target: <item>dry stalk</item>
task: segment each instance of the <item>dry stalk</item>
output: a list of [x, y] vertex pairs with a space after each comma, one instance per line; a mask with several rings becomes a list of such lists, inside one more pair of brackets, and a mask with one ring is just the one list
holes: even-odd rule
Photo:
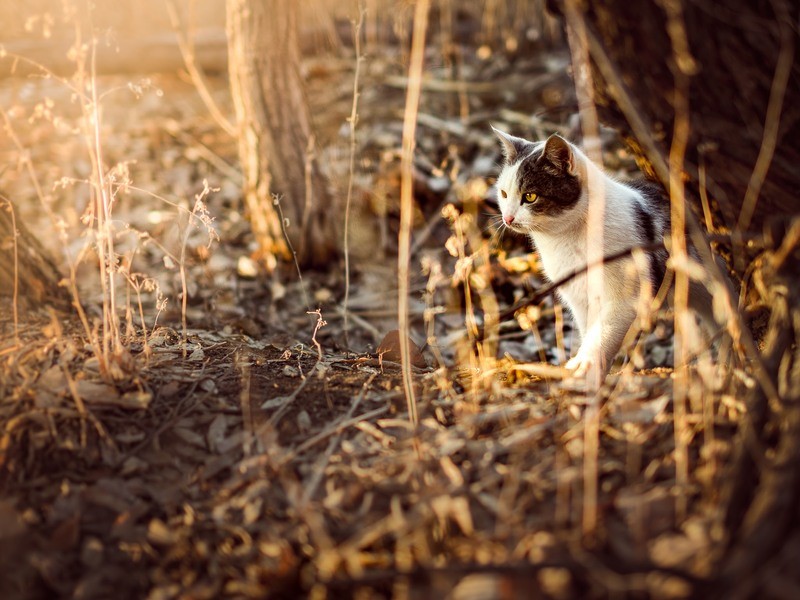
[[349, 242], [349, 232], [350, 214], [355, 171], [356, 135], [356, 128], [358, 117], [359, 80], [361, 63], [363, 59], [361, 52], [361, 31], [364, 23], [365, 11], [363, 0], [359, 4], [359, 20], [353, 24], [354, 30], [354, 44], [356, 57], [353, 84], [353, 98], [350, 115], [348, 119], [350, 148], [349, 163], [349, 171], [345, 210], [343, 247], [345, 266], [345, 294], [343, 304], [343, 326], [346, 343], [349, 347], [348, 338], [349, 329], [348, 308], [350, 289], [350, 265]]
[[[133, 185], [128, 180], [118, 184], [114, 181], [110, 183], [114, 196], [121, 188], [141, 193], [170, 206], [176, 209], [179, 217], [185, 214], [187, 219], [186, 225], [180, 230], [181, 244], [177, 254], [149, 234], [131, 229], [145, 244], [152, 243], [163, 253], [166, 262], [172, 265], [177, 265], [181, 282], [181, 308], [182, 336], [185, 344], [187, 337], [187, 318], [188, 284], [186, 269], [186, 254], [189, 240], [193, 226], [203, 225], [208, 236], [208, 247], [220, 239], [213, 225], [214, 219], [209, 215], [205, 199], [212, 193], [219, 190], [209, 186], [208, 181], [203, 179], [203, 189], [195, 195], [194, 204], [191, 211], [185, 206], [157, 194]], [[158, 286], [154, 279], [146, 278], [139, 283], [137, 274], [127, 274], [123, 268], [119, 270], [136, 292], [139, 300], [140, 315], [145, 333], [145, 346], [147, 342], [147, 335], [141, 303], [141, 289], [143, 285], [147, 291], [158, 291]], [[160, 313], [164, 306], [158, 306], [160, 294], [157, 298], [157, 307]], [[152, 330], [156, 329], [154, 324]]]
[[[690, 133], [689, 110], [689, 78], [697, 72], [697, 65], [689, 52], [680, 1], [664, 3], [663, 7], [667, 16], [667, 30], [670, 37], [675, 65], [673, 69], [674, 83], [673, 97], [674, 119], [672, 141], [669, 153], [669, 188], [671, 211], [671, 231], [670, 258], [676, 266], [687, 264], [688, 258], [686, 239], [686, 201], [684, 193], [683, 164]], [[688, 508], [687, 490], [689, 481], [689, 461], [688, 452], [692, 434], [687, 417], [687, 402], [689, 395], [689, 377], [688, 366], [691, 354], [688, 340], [694, 326], [693, 317], [689, 309], [689, 275], [685, 268], [674, 268], [673, 308], [674, 312], [674, 345], [675, 367], [673, 390], [675, 451], [677, 493], [676, 500], [676, 511], [679, 522], [685, 518]]]
[[178, 47], [191, 80], [198, 92], [201, 99], [212, 117], [225, 132], [232, 137], [238, 136], [237, 129], [223, 113], [214, 99], [207, 84], [205, 76], [197, 65], [195, 49], [190, 32], [184, 32], [177, 8], [174, 0], [167, 0], [166, 5], [169, 18], [177, 39]]
[[[111, 370], [112, 356], [116, 356], [121, 350], [121, 345], [116, 296], [116, 279], [117, 257], [114, 244], [114, 231], [112, 217], [112, 200], [109, 183], [106, 178], [104, 151], [101, 139], [101, 107], [99, 101], [96, 68], [96, 54], [98, 41], [94, 36], [88, 45], [89, 49], [89, 71], [86, 71], [85, 57], [81, 56], [76, 62], [77, 67], [76, 80], [80, 82], [81, 89], [89, 89], [89, 94], [81, 104], [83, 115], [84, 134], [88, 152], [92, 166], [91, 188], [94, 196], [94, 217], [96, 221], [96, 248], [99, 260], [103, 301], [102, 361], [106, 376], [115, 377]], [[81, 37], [80, 26], [76, 20], [76, 47], [80, 47]]]
[[413, 216], [412, 173], [413, 152], [415, 144], [416, 122], [421, 92], [426, 33], [430, 0], [419, 0], [416, 4], [415, 9], [409, 68], [408, 85], [404, 114], [401, 163], [400, 218], [400, 228], [398, 236], [398, 322], [400, 334], [400, 348], [403, 384], [411, 422], [416, 425], [418, 421], [417, 409], [411, 371], [409, 337], [409, 275], [412, 220]]
[[[466, 262], [469, 267], [469, 273], [464, 276], [465, 295], [471, 298], [473, 289], [482, 309], [483, 325], [481, 339], [476, 347], [478, 352], [476, 368], [481, 377], [473, 377], [475, 393], [489, 390], [495, 382], [493, 375], [497, 368], [496, 360], [498, 349], [500, 314], [499, 306], [491, 284], [491, 269], [490, 252], [491, 244], [484, 239], [480, 230], [476, 225], [476, 220], [471, 213], [459, 217], [458, 222], [472, 251]], [[478, 330], [475, 314], [470, 315], [476, 331]], [[474, 298], [470, 302], [474, 309]], [[480, 400], [476, 395], [475, 400]]]
[[249, 458], [252, 454], [254, 435], [254, 424], [251, 406], [251, 353], [246, 347], [241, 354], [238, 350], [234, 356], [233, 364], [239, 372], [240, 386], [240, 405], [242, 417], [242, 425], [243, 429], [242, 446], [243, 454], [245, 458]]
[[[217, 237], [204, 205], [196, 196], [195, 208], [191, 211], [149, 192], [134, 187], [126, 176], [121, 182], [114, 169], [106, 170], [101, 132], [103, 101], [114, 89], [103, 92], [99, 89], [95, 68], [98, 40], [94, 37], [84, 44], [80, 25], [76, 20], [75, 27], [74, 60], [76, 70], [73, 81], [55, 75], [45, 67], [23, 57], [14, 57], [39, 69], [44, 76], [52, 78], [70, 90], [78, 100], [83, 114], [83, 136], [92, 167], [92, 174], [90, 180], [82, 181], [65, 177], [56, 183], [56, 187], [74, 183], [87, 183], [92, 193], [93, 202], [84, 215], [83, 221], [93, 229], [98, 260], [103, 301], [101, 326], [99, 330], [91, 325], [81, 302], [77, 280], [77, 267], [88, 255], [88, 248], [84, 248], [76, 259], [68, 249], [69, 241], [63, 221], [54, 215], [47, 204], [29, 158], [25, 155], [24, 163], [42, 205], [57, 229], [69, 270], [68, 285], [72, 300], [87, 336], [100, 363], [103, 376], [113, 378], [121, 374], [112, 361], [113, 355], [122, 350], [117, 303], [116, 274], [121, 274], [137, 295], [138, 310], [144, 333], [145, 351], [147, 347], [147, 329], [141, 295], [143, 285], [149, 291], [158, 290], [153, 279], [130, 275], [129, 268], [119, 264], [121, 258], [114, 246], [116, 231], [113, 225], [112, 213], [117, 194], [122, 190], [138, 190], [188, 213], [190, 225], [196, 219], [205, 224], [209, 232], [209, 243]], [[186, 330], [185, 316], [187, 289], [185, 266], [186, 244], [190, 232], [188, 227], [183, 238], [184, 245], [178, 257], [146, 234], [135, 232], [143, 239], [150, 239], [175, 263], [181, 266], [182, 273], [184, 338]], [[22, 146], [12, 128], [8, 113], [1, 111], [7, 130], [18, 149], [22, 150]], [[153, 330], [166, 301], [159, 294]], [[200, 200], [211, 191], [206, 185]], [[137, 86], [126, 86], [136, 92]]]
[[[33, 186], [42, 209], [52, 221], [69, 268], [69, 276], [66, 281], [73, 304], [95, 355], [102, 364], [102, 356], [100, 352], [100, 345], [96, 330], [90, 325], [87, 314], [81, 302], [77, 282], [77, 265], [69, 249], [69, 242], [64, 221], [53, 213], [47, 201], [30, 157], [30, 153], [26, 151], [13, 126], [7, 111], [0, 107], [0, 113], [3, 118], [5, 131], [22, 158], [21, 162]], [[9, 55], [15, 60], [25, 62], [39, 69], [44, 76], [52, 78], [72, 91], [77, 98], [84, 98], [82, 91], [67, 80], [57, 76], [42, 65], [18, 55]], [[85, 248], [81, 255], [85, 253]]]
[[[292, 451], [289, 455], [284, 458], [284, 462], [288, 462], [325, 439], [363, 421], [368, 421], [389, 411], [389, 406], [383, 406], [363, 414], [356, 417], [347, 417], [342, 419], [333, 425], [310, 438], [302, 443]], [[370, 376], [370, 381], [375, 378], [375, 374]]]
[[[584, 141], [584, 147], [589, 159], [598, 165], [603, 165], [599, 134], [599, 124], [594, 98], [585, 23], [575, 0], [568, 0], [565, 4], [565, 13], [568, 25], [567, 30]], [[598, 521], [598, 469], [600, 422], [600, 399], [597, 393], [603, 382], [605, 357], [601, 355], [602, 349], [598, 344], [593, 360], [595, 365], [586, 371], [586, 385], [589, 396], [588, 408], [585, 414], [584, 443], [582, 534], [589, 539], [594, 537]], [[604, 281], [604, 246], [605, 198], [603, 177], [599, 171], [589, 170], [587, 183], [589, 192], [587, 224], [587, 244], [588, 326], [603, 331], [604, 319], [602, 302]]]
[[181, 303], [181, 312], [182, 332], [184, 348], [183, 351], [186, 352], [187, 332], [187, 314], [188, 292], [188, 284], [186, 276], [186, 251], [194, 217], [207, 226], [207, 230], [212, 234], [209, 238], [209, 244], [211, 244], [216, 234], [211, 225], [211, 221], [205, 206], [204, 199], [213, 191], [217, 191], [209, 187], [208, 180], [203, 180], [203, 190], [199, 193], [195, 195], [195, 203], [193, 208], [189, 215], [188, 221], [186, 225], [180, 249], [180, 253], [178, 261], [182, 290]]
[[[436, 338], [436, 315], [446, 312], [445, 307], [436, 305], [436, 291], [440, 283], [445, 283], [447, 279], [442, 272], [442, 266], [440, 262], [430, 257], [423, 257], [422, 262], [423, 273], [428, 275], [424, 294], [425, 306], [423, 318], [426, 328], [426, 342], [434, 355], [441, 371], [445, 374], [447, 369], [445, 359], [440, 350]], [[448, 382], [446, 389], [452, 392], [452, 387]]]
[[[292, 255], [296, 270], [297, 271], [304, 303], [308, 313], [310, 310], [310, 305], [301, 270], [295, 249], [294, 248], [286, 230], [286, 225], [287, 219], [285, 219], [280, 202], [280, 198], [277, 194], [273, 194], [273, 204], [277, 209], [282, 232], [288, 248]], [[306, 186], [306, 190], [310, 190], [310, 187]]]
[[308, 311], [307, 314], [316, 315], [317, 319], [315, 325], [312, 335], [312, 342], [316, 347], [318, 354], [317, 360], [308, 375], [303, 375], [301, 370], [302, 382], [287, 396], [286, 396], [278, 409], [272, 416], [268, 422], [260, 429], [269, 428], [274, 429], [289, 407], [308, 383], [313, 373], [317, 372], [317, 368], [322, 362], [324, 357], [321, 345], [315, 337], [320, 329], [328, 324], [322, 317], [320, 308], [314, 311]]
[[787, 7], [784, 3], [777, 2], [772, 4], [773, 9], [781, 13], [775, 20], [780, 32], [780, 49], [771, 86], [765, 120], [762, 142], [744, 197], [735, 232], [742, 233], [748, 229], [755, 210], [760, 191], [770, 166], [778, 141], [778, 133], [785, 94], [795, 57], [795, 41], [796, 33], [790, 24]]
[[321, 310], [319, 308], [314, 311], [307, 311], [307, 314], [316, 315], [317, 319], [315, 325], [312, 335], [312, 341], [317, 349], [318, 353], [318, 361], [323, 361], [323, 353], [322, 348], [320, 344], [316, 338], [318, 331], [328, 323], [323, 319], [321, 314]]
[[[313, 167], [315, 156], [315, 137], [313, 133], [309, 135], [306, 150], [304, 157], [304, 169], [303, 173], [304, 179], [304, 198], [303, 211], [301, 219], [300, 231], [302, 235], [300, 242], [300, 252], [305, 253], [306, 245], [308, 241], [308, 225], [313, 205], [313, 194], [312, 179]], [[282, 223], [283, 234], [286, 235], [285, 224]]]

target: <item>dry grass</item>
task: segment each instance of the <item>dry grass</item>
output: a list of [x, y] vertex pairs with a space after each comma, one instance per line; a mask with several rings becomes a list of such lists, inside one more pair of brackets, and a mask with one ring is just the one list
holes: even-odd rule
[[[630, 360], [601, 382], [575, 382], [553, 363], [567, 355], [573, 337], [558, 304], [542, 293], [522, 307], [523, 288], [549, 293], [524, 245], [490, 235], [486, 198], [499, 154], [486, 130], [486, 120], [504, 120], [524, 134], [568, 125], [574, 92], [562, 69], [569, 59], [562, 47], [535, 46], [548, 60], [519, 58], [513, 73], [506, 60], [525, 39], [512, 25], [520, 18], [539, 18], [538, 33], [547, 36], [545, 19], [523, 3], [489, 2], [467, 7], [479, 16], [475, 48], [455, 44], [454, 3], [443, 0], [434, 14], [420, 1], [413, 20], [374, 17], [372, 1], [354, 29], [369, 50], [309, 61], [309, 83], [323, 140], [350, 118], [346, 151], [334, 141], [319, 151], [367, 237], [385, 225], [392, 235], [362, 238], [344, 272], [259, 272], [251, 237], [242, 218], [235, 147], [203, 107], [231, 113], [225, 82], [208, 81], [202, 102], [164, 77], [130, 88], [94, 73], [92, 31], [85, 53], [75, 56], [76, 78], [56, 77], [32, 86], [33, 102], [19, 92], [32, 82], [4, 82], [1, 92], [15, 101], [2, 111], [9, 139], [0, 150], [13, 169], [0, 174], [15, 216], [46, 232], [64, 268], [76, 315], [22, 309], [15, 295], [0, 313], [0, 547], [25, 551], [0, 550], [0, 587], [15, 597], [66, 595], [168, 598], [261, 597], [522, 598], [699, 597], [727, 564], [728, 526], [737, 485], [729, 477], [743, 459], [736, 432], [762, 424], [743, 402], [759, 382], [767, 397], [785, 393], [796, 367], [780, 366], [786, 340], [767, 338], [763, 362], [747, 365], [756, 356], [710, 255], [701, 255], [705, 270], [690, 263], [677, 238], [671, 245], [679, 291], [696, 275], [723, 297], [737, 358], [721, 365], [709, 350], [695, 355], [683, 327], [685, 301], [651, 315], [652, 330], [631, 335]], [[599, 130], [597, 151], [609, 167], [627, 173], [632, 162], [615, 137]], [[797, 584], [784, 553], [755, 579], [783, 592]], [[399, 327], [401, 365], [372, 352], [377, 336]], [[571, 38], [575, 66], [597, 58], [592, 36]], [[797, 235], [763, 255], [779, 267], [790, 260]], [[659, 169], [677, 183], [683, 149], [679, 147]], [[426, 368], [412, 367], [413, 338], [425, 341]], [[682, 187], [672, 188], [675, 223], [681, 222]], [[380, 255], [398, 256], [398, 270], [381, 270]], [[529, 114], [532, 96], [540, 100], [545, 116]], [[779, 292], [764, 282], [760, 298]], [[489, 78], [502, 94], [480, 87]], [[402, 74], [406, 92], [392, 88]]]

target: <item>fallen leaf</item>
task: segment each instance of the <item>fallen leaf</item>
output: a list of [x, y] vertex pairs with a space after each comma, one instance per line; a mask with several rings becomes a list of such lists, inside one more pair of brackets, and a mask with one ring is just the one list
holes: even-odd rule
[[84, 402], [91, 404], [108, 404], [117, 403], [114, 401], [119, 399], [119, 395], [117, 391], [113, 386], [100, 382], [85, 380], [81, 380], [76, 383], [77, 393]]
[[[400, 334], [399, 330], [391, 330], [385, 336], [377, 349], [377, 353], [381, 359], [401, 363]], [[419, 368], [427, 368], [427, 363], [418, 346], [408, 337], [409, 352], [410, 364]]]

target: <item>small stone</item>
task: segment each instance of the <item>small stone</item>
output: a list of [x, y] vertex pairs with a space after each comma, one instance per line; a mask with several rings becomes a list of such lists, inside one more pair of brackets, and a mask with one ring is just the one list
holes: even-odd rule
[[255, 279], [258, 273], [258, 265], [254, 260], [247, 256], [239, 256], [237, 263], [237, 274], [241, 277], [247, 279]]
[[310, 416], [307, 411], [303, 410], [297, 415], [297, 424], [300, 431], [304, 433], [310, 430], [312, 424]]
[[299, 369], [295, 367], [290, 365], [285, 365], [282, 372], [284, 376], [294, 378], [300, 375]]

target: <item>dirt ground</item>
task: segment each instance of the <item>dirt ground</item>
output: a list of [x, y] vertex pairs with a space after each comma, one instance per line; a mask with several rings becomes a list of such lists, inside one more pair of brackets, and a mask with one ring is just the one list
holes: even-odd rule
[[[573, 337], [569, 320], [551, 299], [517, 315], [509, 308], [544, 283], [524, 240], [493, 236], [491, 188], [501, 157], [489, 123], [534, 138], [556, 130], [576, 138], [575, 106], [565, 50], [532, 41], [526, 52], [467, 49], [456, 69], [431, 47], [422, 102], [415, 162], [415, 223], [412, 277], [412, 337], [421, 354], [413, 373], [420, 424], [411, 426], [399, 366], [379, 345], [397, 325], [395, 259], [405, 66], [400, 52], [367, 56], [361, 87], [351, 245], [354, 264], [345, 332], [343, 265], [299, 275], [290, 264], [269, 275], [251, 259], [255, 249], [243, 211], [235, 144], [208, 115], [191, 84], [179, 77], [104, 77], [103, 131], [106, 164], [124, 166], [131, 183], [115, 204], [119, 251], [133, 285], [120, 280], [120, 311], [125, 343], [124, 374], [111, 383], [100, 377], [97, 358], [78, 317], [28, 306], [15, 324], [10, 298], [0, 308], [0, 586], [4, 598], [215, 598], [219, 597], [506, 598], [686, 597], [698, 593], [717, 556], [720, 478], [743, 407], [714, 383], [715, 365], [700, 358], [689, 376], [705, 396], [689, 396], [684, 430], [674, 426], [669, 315], [660, 320], [631, 360], [607, 378], [597, 421], [588, 418], [587, 394], [563, 383], [552, 366], [568, 355]], [[71, 261], [90, 320], [97, 319], [101, 295], [84, 223], [89, 167], [71, 93], [55, 80], [25, 79], [0, 81], [9, 135], [0, 147], [1, 187], [29, 228], [40, 233], [67, 278]], [[349, 175], [347, 128], [355, 61], [351, 48], [338, 55], [312, 57], [305, 64], [318, 135], [316, 152], [341, 202]], [[632, 173], [633, 163], [612, 131], [602, 132], [606, 168], [622, 176]], [[492, 346], [473, 336], [492, 300], [504, 317]], [[205, 181], [212, 190], [204, 199], [212, 223], [207, 229], [186, 217]], [[172, 259], [186, 248], [187, 330], [181, 324], [180, 270]], [[226, 81], [211, 77], [212, 94], [230, 115]], [[477, 347], [494, 349], [491, 372], [480, 372]], [[137, 289], [147, 328], [141, 328]]]

